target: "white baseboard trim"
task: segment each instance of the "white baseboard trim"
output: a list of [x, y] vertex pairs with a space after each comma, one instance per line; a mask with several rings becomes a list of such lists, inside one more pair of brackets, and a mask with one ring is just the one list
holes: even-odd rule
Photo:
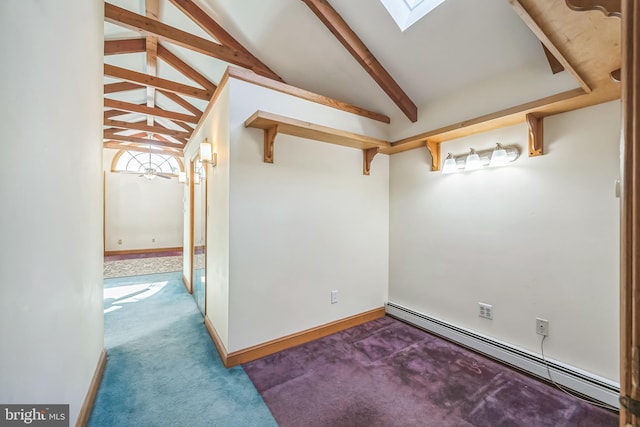
[[[541, 356], [537, 354], [437, 319], [414, 311], [396, 303], [388, 302], [385, 307], [387, 314], [432, 333], [493, 358], [548, 381], [547, 369]], [[552, 359], [546, 358], [554, 381], [572, 390], [615, 408], [619, 409], [619, 384], [588, 372]]]

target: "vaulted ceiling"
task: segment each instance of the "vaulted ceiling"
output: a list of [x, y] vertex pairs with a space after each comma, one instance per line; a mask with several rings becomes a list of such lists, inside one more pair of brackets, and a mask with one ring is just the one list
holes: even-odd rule
[[423, 146], [426, 139], [440, 141], [524, 120], [527, 113], [541, 117], [618, 98], [621, 88], [609, 75], [620, 67], [620, 37], [619, 0], [598, 0], [608, 8], [594, 8], [594, 0], [448, 0], [402, 33], [379, 0], [241, 0], [111, 0], [105, 4], [105, 147], [147, 150], [150, 144], [170, 152], [181, 153], [229, 64], [251, 70], [257, 74], [388, 116], [395, 152]]

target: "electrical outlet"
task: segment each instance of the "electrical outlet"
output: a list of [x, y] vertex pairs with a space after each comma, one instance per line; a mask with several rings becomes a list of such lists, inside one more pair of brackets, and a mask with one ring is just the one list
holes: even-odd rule
[[337, 297], [338, 292], [337, 290], [333, 290], [332, 292], [331, 290], [331, 304], [336, 304], [338, 302], [338, 298]]
[[536, 333], [544, 336], [548, 336], [549, 334], [549, 321], [545, 319], [537, 318], [536, 319]]
[[492, 305], [484, 303], [479, 302], [479, 316], [484, 318], [491, 319], [493, 318], [493, 309]]
[[122, 239], [120, 239], [117, 241], [118, 245], [122, 245]]

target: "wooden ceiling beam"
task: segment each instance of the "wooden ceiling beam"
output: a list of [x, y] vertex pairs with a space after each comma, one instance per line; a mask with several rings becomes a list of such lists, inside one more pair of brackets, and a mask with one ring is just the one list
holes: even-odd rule
[[138, 137], [122, 135], [118, 135], [117, 133], [106, 131], [104, 131], [103, 134], [104, 139], [125, 142], [135, 142], [135, 143], [161, 146], [166, 147], [182, 149], [184, 145], [180, 144], [177, 144], [156, 139], [149, 139]]
[[104, 55], [106, 56], [119, 54], [136, 53], [145, 52], [146, 48], [146, 40], [143, 38], [137, 38], [135, 39], [109, 40], [104, 40]]
[[117, 100], [105, 99], [104, 102], [104, 107], [111, 108], [132, 113], [137, 113], [146, 115], [150, 114], [156, 117], [160, 117], [165, 118], [179, 122], [183, 122], [197, 124], [198, 118], [194, 116], [165, 110], [157, 107], [153, 108], [150, 108], [145, 105], [135, 104]]
[[[158, 38], [151, 36], [146, 36], [146, 74], [153, 76], [157, 76], [157, 56]], [[145, 0], [145, 13], [148, 18], [159, 20], [159, 0]], [[152, 86], [146, 86], [147, 106], [151, 108], [155, 107], [155, 99], [156, 89]], [[154, 125], [154, 117], [148, 114], [147, 119], [147, 125], [152, 126]]]
[[206, 32], [213, 37], [224, 46], [243, 53], [254, 60], [256, 65], [255, 72], [262, 75], [276, 80], [283, 81], [280, 77], [261, 61], [257, 58], [235, 39], [211, 17], [191, 0], [169, 0], [175, 6]]
[[547, 48], [543, 43], [542, 47], [550, 67], [553, 74], [556, 74], [565, 70], [564, 66], [563, 66]]
[[113, 117], [115, 117], [123, 115], [130, 114], [128, 111], [116, 110], [107, 110], [103, 112], [103, 116], [105, 121]]
[[166, 91], [183, 94], [208, 101], [212, 97], [212, 92], [183, 84], [127, 69], [107, 64], [104, 64], [104, 75], [120, 79], [134, 83], [152, 87]]
[[190, 133], [177, 130], [170, 129], [159, 125], [151, 126], [147, 125], [142, 122], [131, 122], [115, 120], [111, 119], [104, 120], [104, 125], [123, 129], [136, 130], [146, 132], [150, 132], [169, 136], [173, 136], [179, 138], [188, 138], [192, 135]]
[[567, 6], [573, 10], [578, 11], [585, 11], [598, 10], [608, 16], [612, 16], [621, 17], [621, 0], [566, 0]]
[[325, 0], [302, 0], [325, 25], [378, 84], [408, 118], [412, 122], [416, 122], [418, 118], [417, 111], [417, 107], [409, 97], [380, 63], [361, 40], [332, 6]]
[[[149, 144], [140, 144], [123, 141], [108, 140], [103, 142], [103, 148], [108, 148], [122, 150], [141, 152], [148, 153], [149, 151]], [[175, 156], [183, 156], [183, 150], [181, 149], [159, 146], [153, 151], [157, 153], [172, 155]]]
[[158, 57], [188, 78], [199, 84], [204, 88], [213, 93], [217, 89], [216, 85], [203, 75], [170, 51], [159, 42], [157, 51]]
[[200, 119], [203, 113], [202, 111], [177, 94], [170, 92], [159, 91], [160, 93], [168, 98], [175, 103], [179, 105], [183, 108], [189, 112], [193, 114], [199, 119]]
[[591, 93], [592, 89], [585, 81], [583, 77], [579, 74], [573, 66], [553, 43], [542, 29], [520, 2], [520, 0], [509, 0], [509, 2], [516, 13], [555, 58], [564, 68], [568, 72], [572, 75], [582, 89], [587, 93]]
[[221, 60], [253, 70], [257, 73], [263, 73], [262, 69], [252, 58], [241, 52], [216, 43], [170, 26], [160, 22], [132, 12], [105, 2], [104, 6], [105, 16], [105, 21], [114, 24], [137, 31], [143, 34], [156, 36], [159, 39]]
[[115, 82], [117, 83], [104, 84], [104, 94], [107, 94], [127, 91], [136, 90], [146, 88], [144, 86], [129, 82]]

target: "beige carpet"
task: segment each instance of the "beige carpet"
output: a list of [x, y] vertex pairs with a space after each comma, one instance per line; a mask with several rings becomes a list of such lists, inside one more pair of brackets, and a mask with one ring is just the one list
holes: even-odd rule
[[182, 271], [183, 267], [183, 256], [167, 256], [163, 257], [158, 257], [131, 259], [124, 260], [104, 261], [104, 278], [110, 278], [132, 276], [169, 272]]

